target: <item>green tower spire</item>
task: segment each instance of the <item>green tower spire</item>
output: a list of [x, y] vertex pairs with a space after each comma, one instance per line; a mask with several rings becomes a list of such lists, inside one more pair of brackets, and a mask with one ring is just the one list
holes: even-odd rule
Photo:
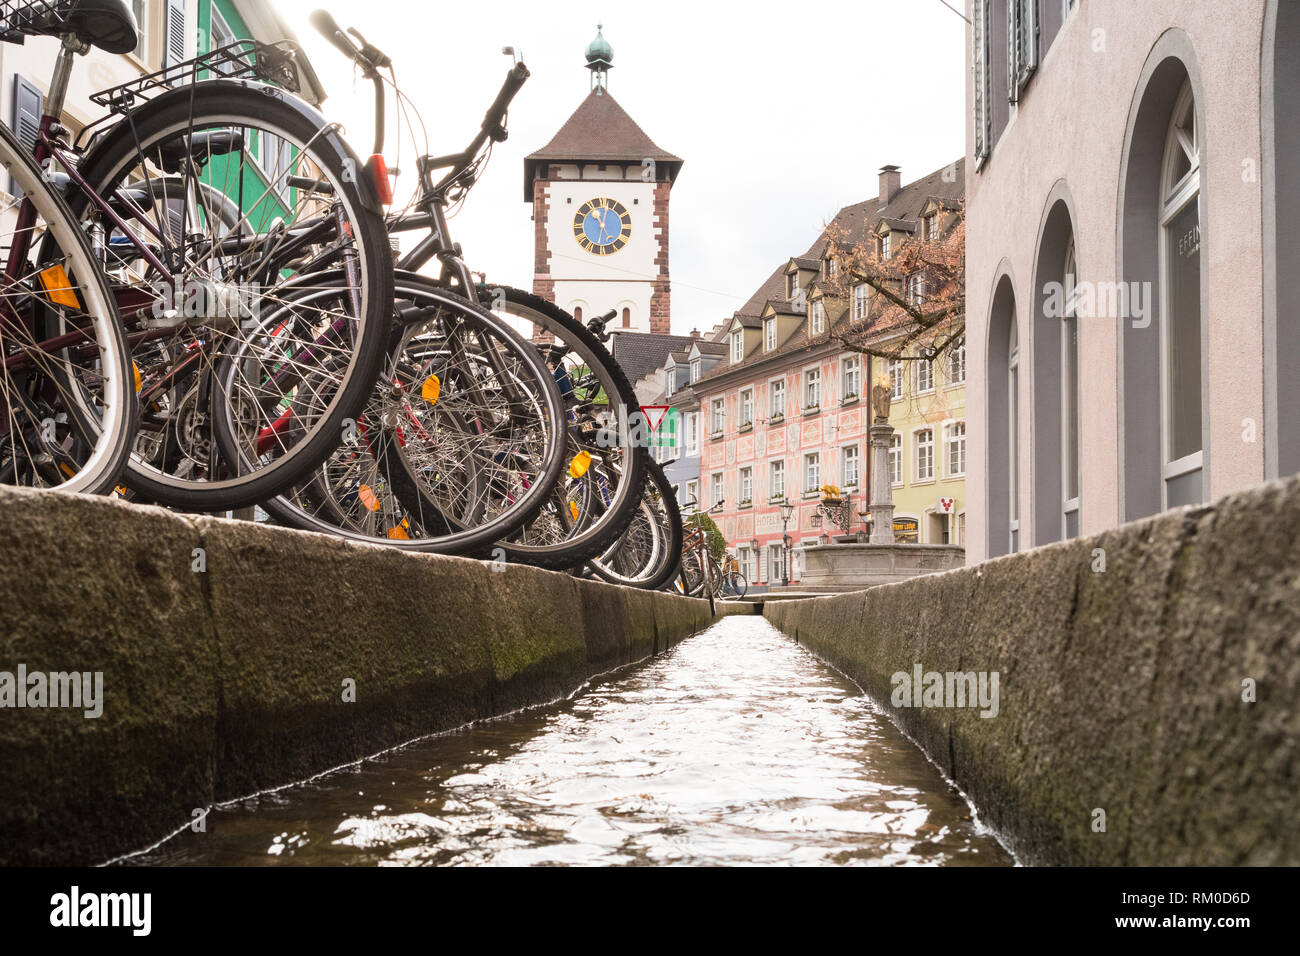
[[599, 96], [607, 86], [607, 71], [612, 68], [613, 51], [612, 47], [602, 34], [603, 25], [599, 23], [596, 37], [589, 45], [586, 51], [585, 56], [587, 67], [591, 72], [591, 87]]

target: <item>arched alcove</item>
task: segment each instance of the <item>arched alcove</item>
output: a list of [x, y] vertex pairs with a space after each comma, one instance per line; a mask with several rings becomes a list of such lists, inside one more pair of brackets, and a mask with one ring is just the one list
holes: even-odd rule
[[1040, 227], [1032, 290], [1033, 342], [1032, 493], [1034, 544], [1049, 543], [1077, 533], [1079, 509], [1077, 343], [1079, 312], [1074, 295], [1074, 271], [1066, 272], [1076, 262], [1073, 202], [1063, 180], [1050, 191]]
[[1117, 314], [1119, 351], [1119, 476], [1121, 515], [1125, 521], [1140, 518], [1180, 504], [1204, 501], [1209, 484], [1208, 276], [1201, 244], [1209, 225], [1205, 218], [1206, 154], [1203, 88], [1191, 42], [1182, 30], [1170, 29], [1154, 44], [1137, 85], [1126, 129], [1118, 203], [1118, 272], [1122, 285], [1116, 300], [1126, 305]]
[[1013, 281], [1005, 262], [998, 273], [989, 314], [986, 361], [987, 419], [985, 423], [987, 499], [985, 504], [987, 519], [987, 544], [989, 557], [1010, 553], [1018, 547], [1019, 496], [1016, 487], [1018, 479], [1016, 428], [1015, 423], [1019, 416], [1018, 381], [1019, 340]]

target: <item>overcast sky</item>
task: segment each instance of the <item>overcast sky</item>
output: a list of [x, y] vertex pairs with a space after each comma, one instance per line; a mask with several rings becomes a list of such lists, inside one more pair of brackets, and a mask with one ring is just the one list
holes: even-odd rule
[[[590, 80], [582, 56], [600, 21], [615, 53], [608, 88], [656, 144], [686, 160], [672, 194], [671, 259], [673, 332], [707, 331], [743, 303], [781, 260], [804, 251], [839, 207], [877, 194], [877, 169], [887, 163], [899, 164], [905, 184], [958, 158], [964, 150], [964, 21], [938, 0], [826, 0], [815, 4], [658, 0], [654, 3], [487, 0], [461, 4], [412, 0], [352, 0], [329, 7], [342, 26], [355, 26], [395, 60], [399, 85], [420, 106], [433, 154], [452, 152], [469, 142], [510, 65], [499, 49], [510, 44], [522, 51], [532, 75], [509, 112], [509, 139], [496, 148], [489, 168], [452, 224], [453, 237], [463, 244], [470, 267], [494, 281], [531, 288], [533, 261], [531, 207], [523, 201], [522, 159], [546, 143], [587, 95]], [[329, 117], [343, 122], [360, 155], [370, 152], [371, 90], [307, 23], [307, 14], [323, 0], [274, 0], [296, 32], [330, 95], [323, 108]], [[409, 137], [402, 147], [403, 165], [413, 153]]]

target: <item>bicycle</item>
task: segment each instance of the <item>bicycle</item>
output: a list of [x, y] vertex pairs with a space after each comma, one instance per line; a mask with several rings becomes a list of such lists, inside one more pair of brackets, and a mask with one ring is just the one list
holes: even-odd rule
[[[391, 252], [383, 226], [379, 170], [360, 164], [335, 127], [291, 92], [298, 87], [293, 46], [241, 41], [91, 96], [106, 115], [82, 129], [75, 141], [59, 120], [75, 56], [95, 45], [112, 52], [133, 48], [138, 33], [125, 0], [3, 2], [4, 39], [20, 42], [25, 35], [50, 35], [62, 40], [32, 156], [64, 199], [110, 287], [129, 350], [126, 401], [138, 404], [139, 433], [132, 440], [123, 481], [140, 498], [194, 510], [223, 510], [251, 505], [293, 483], [328, 456], [369, 392], [380, 370], [392, 307]], [[36, 262], [46, 269], [56, 266], [65, 250], [42, 236]], [[44, 342], [47, 348], [86, 350], [83, 328]], [[10, 262], [21, 261], [38, 237], [20, 229], [10, 246]]]
[[697, 502], [693, 500], [689, 503], [697, 509], [683, 517], [684, 532], [682, 558], [677, 585], [678, 591], [689, 596], [701, 596], [709, 599], [711, 614], [715, 609], [715, 603], [722, 580], [722, 571], [713, 555], [710, 541], [703, 524], [703, 516], [721, 510], [722, 501], [703, 511], [698, 510]]

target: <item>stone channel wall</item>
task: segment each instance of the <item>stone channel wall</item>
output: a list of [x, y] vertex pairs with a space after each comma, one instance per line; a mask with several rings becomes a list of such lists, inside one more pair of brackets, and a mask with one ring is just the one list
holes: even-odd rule
[[[1300, 864], [1300, 480], [1291, 479], [1228, 496], [1207, 507], [1179, 510], [1096, 535], [859, 593], [767, 604], [763, 612], [776, 626], [859, 683], [967, 794], [1025, 864], [1115, 865]], [[911, 675], [929, 672], [999, 672], [998, 715], [981, 718], [979, 707], [907, 707], [898, 673]]]
[[[2, 490], [0, 494], [0, 703], [4, 703], [5, 674], [28, 673], [102, 673], [102, 716], [88, 719], [83, 708], [0, 708], [0, 865], [95, 863], [144, 846], [191, 821], [196, 809], [302, 779], [427, 734], [568, 696], [592, 676], [654, 654], [712, 623], [707, 602], [591, 582], [526, 567], [397, 552], [316, 535], [68, 495]], [[750, 605], [719, 605], [719, 613], [751, 612]]]

